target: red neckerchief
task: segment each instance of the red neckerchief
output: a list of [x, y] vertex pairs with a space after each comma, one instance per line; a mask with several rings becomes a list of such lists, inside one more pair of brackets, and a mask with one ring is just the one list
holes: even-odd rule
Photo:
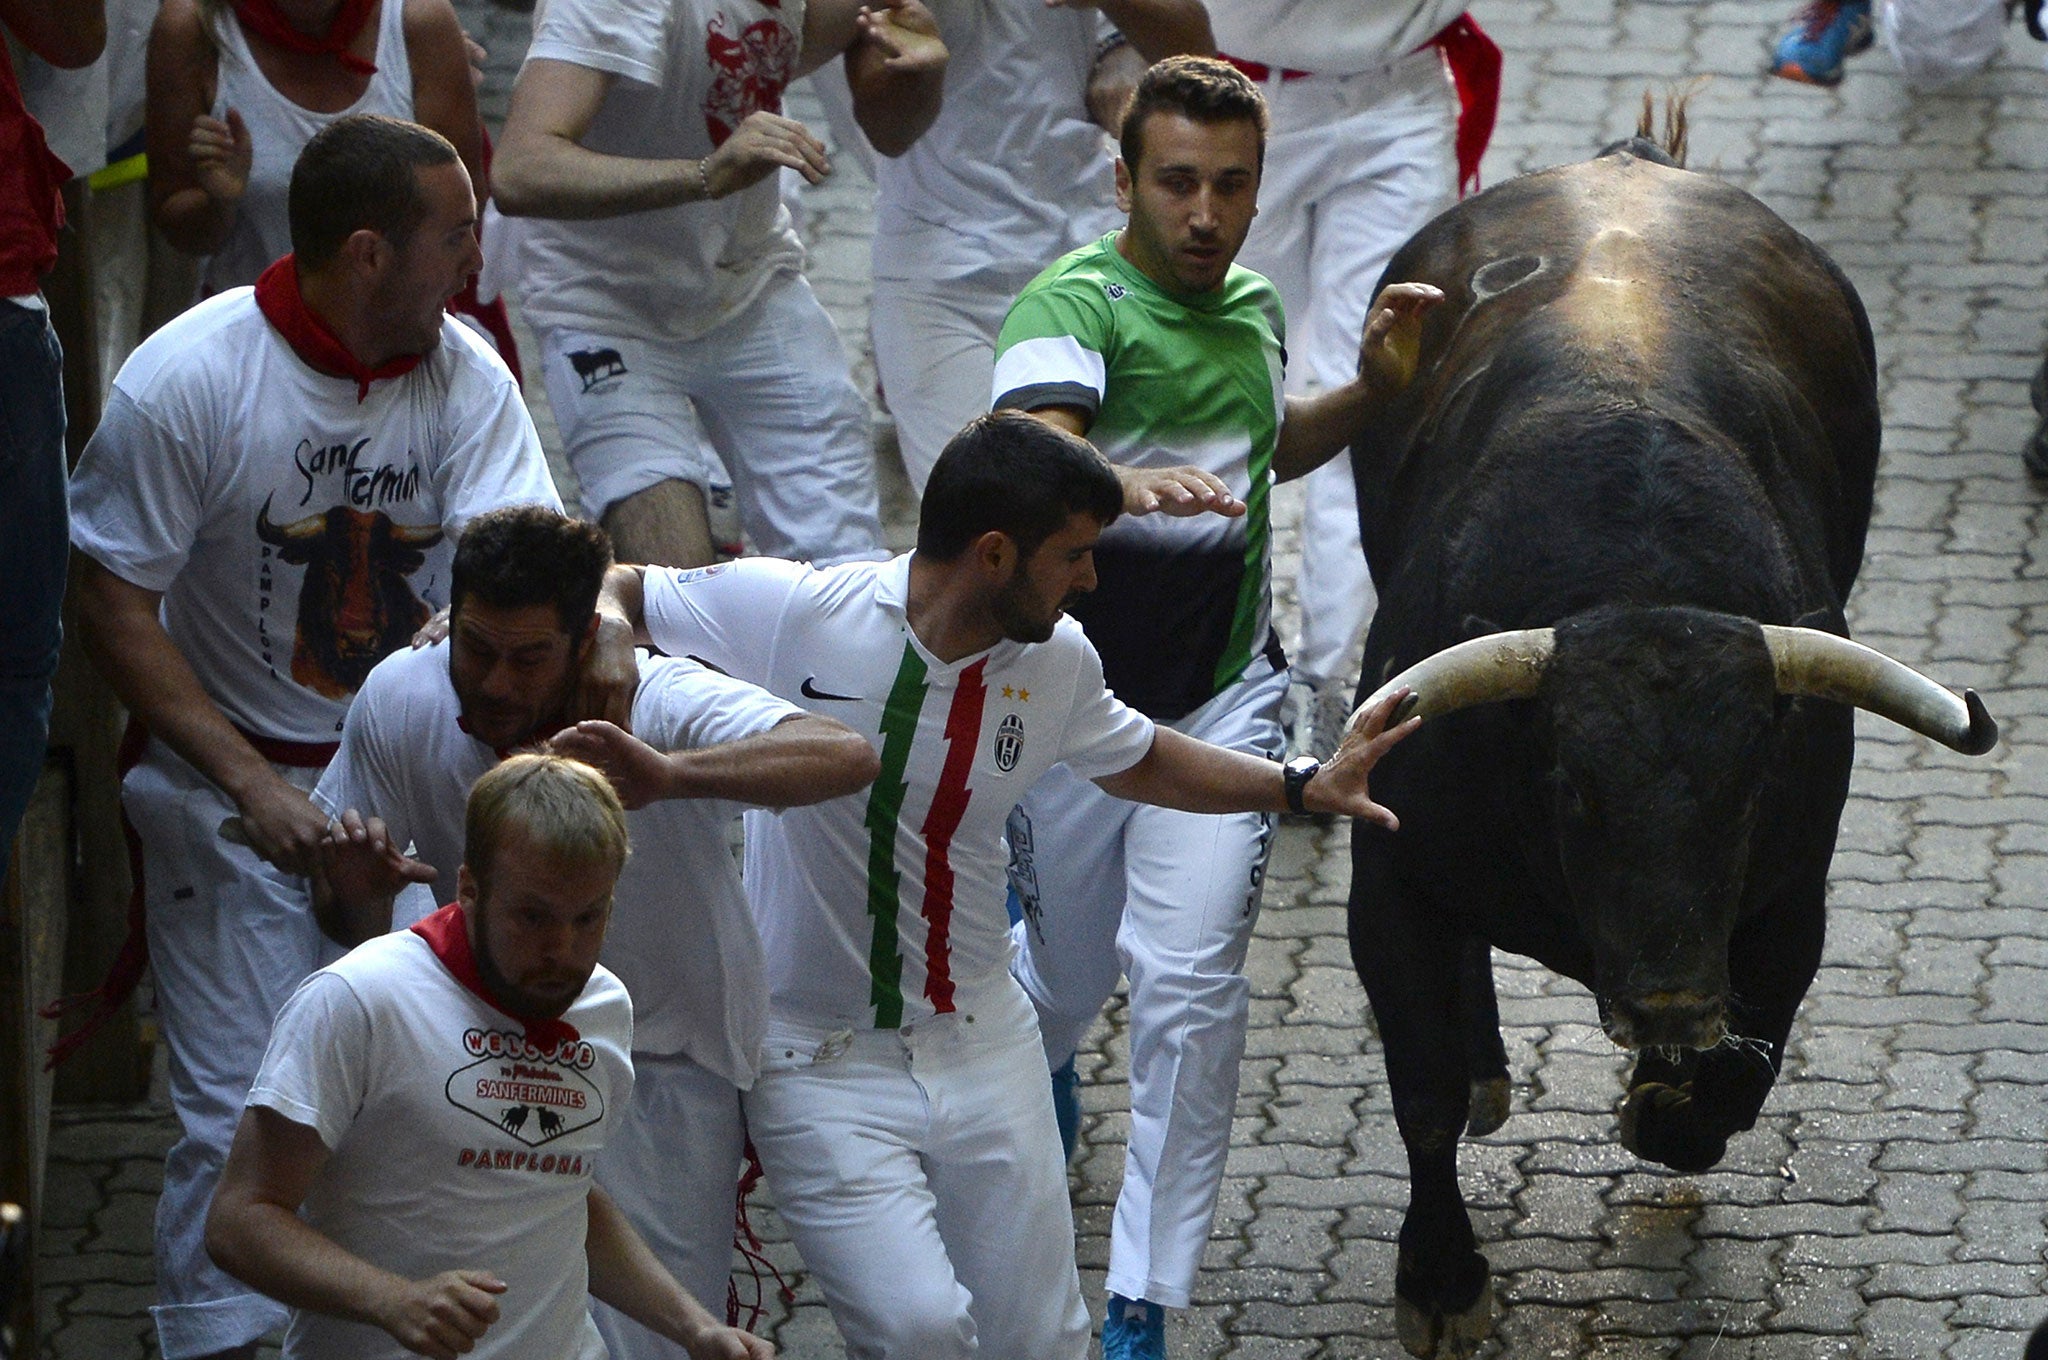
[[[551, 740], [574, 724], [564, 721], [553, 726], [538, 729], [522, 741], [513, 746], [493, 748], [495, 755], [502, 761], [520, 751], [536, 748]], [[456, 721], [460, 730], [473, 739], [479, 740], [468, 724], [465, 717], [458, 714]]]
[[1439, 48], [1451, 73], [1460, 105], [1455, 141], [1460, 197], [1478, 187], [1480, 161], [1489, 142], [1497, 116], [1503, 61], [1501, 50], [1468, 14], [1460, 15], [1424, 45]]
[[324, 35], [315, 37], [293, 26], [278, 7], [275, 0], [234, 0], [234, 12], [244, 27], [276, 45], [301, 53], [334, 55], [348, 71], [369, 75], [377, 71], [375, 64], [348, 51], [365, 25], [376, 0], [344, 0]]
[[299, 285], [294, 254], [287, 254], [266, 268], [255, 284], [255, 299], [262, 314], [308, 365], [319, 371], [342, 374], [357, 381], [359, 404], [367, 398], [372, 381], [401, 377], [421, 363], [422, 355], [402, 355], [371, 369], [350, 352], [333, 332], [306, 307]]
[[579, 1030], [562, 1018], [535, 1019], [520, 1016], [506, 1008], [490, 991], [481, 976], [473, 956], [466, 917], [460, 905], [453, 903], [415, 923], [410, 930], [425, 939], [434, 954], [462, 986], [494, 1009], [521, 1024], [527, 1040], [543, 1052], [558, 1052], [563, 1044], [574, 1044], [580, 1037]]

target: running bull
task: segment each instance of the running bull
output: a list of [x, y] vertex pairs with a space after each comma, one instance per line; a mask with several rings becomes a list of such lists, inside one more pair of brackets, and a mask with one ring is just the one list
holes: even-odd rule
[[1413, 1355], [1465, 1355], [1491, 1328], [1491, 1287], [1455, 1177], [1458, 1135], [1491, 1132], [1507, 1118], [1507, 1081], [1488, 946], [1527, 956], [1592, 988], [1607, 1035], [1637, 1055], [1620, 1113], [1620, 1139], [1640, 1157], [1689, 1173], [1715, 1165], [1732, 1134], [1751, 1127], [1779, 1070], [1790, 1025], [1822, 955], [1825, 883], [1850, 774], [1856, 705], [1973, 755], [1991, 747], [1997, 730], [1983, 706], [1847, 639], [1843, 606], [1860, 564], [1880, 443], [1872, 333], [1854, 288], [1822, 252], [1743, 191], [1693, 173], [1641, 136], [1592, 161], [1517, 178], [1455, 208], [1424, 229], [1391, 262], [1384, 281], [1423, 280], [1447, 295], [1423, 323], [1415, 380], [1353, 443], [1365, 547], [1381, 601], [1366, 647], [1363, 690], [1410, 687], [1423, 725], [1374, 772], [1374, 793], [1403, 819], [1397, 835], [1360, 823], [1353, 834], [1352, 954], [1376, 1015], [1412, 1184], [1396, 1265], [1397, 1327]]

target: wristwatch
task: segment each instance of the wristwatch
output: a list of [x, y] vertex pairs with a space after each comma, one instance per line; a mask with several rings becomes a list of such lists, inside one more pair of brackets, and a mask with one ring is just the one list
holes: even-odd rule
[[1285, 800], [1290, 811], [1297, 815], [1307, 814], [1304, 798], [1306, 786], [1322, 767], [1322, 762], [1312, 755], [1302, 754], [1286, 760], [1281, 767]]

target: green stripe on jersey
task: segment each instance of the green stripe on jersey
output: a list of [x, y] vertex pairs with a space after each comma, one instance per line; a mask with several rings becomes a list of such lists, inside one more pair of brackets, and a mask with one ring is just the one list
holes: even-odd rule
[[898, 919], [901, 906], [899, 872], [896, 867], [896, 842], [907, 785], [905, 774], [927, 690], [927, 667], [913, 645], [906, 641], [903, 659], [883, 711], [881, 771], [871, 789], [864, 820], [870, 835], [868, 887], [868, 911], [873, 920], [870, 950], [871, 997], [877, 1028], [898, 1028], [903, 1016], [902, 959], [898, 944]]
[[1219, 693], [1243, 674], [1266, 640], [1260, 633], [1260, 624], [1270, 617], [1264, 606], [1269, 588], [1268, 575], [1270, 533], [1269, 509], [1271, 452], [1256, 453], [1250, 463], [1250, 481], [1246, 504], [1243, 568], [1228, 642], [1213, 671], [1214, 692]]

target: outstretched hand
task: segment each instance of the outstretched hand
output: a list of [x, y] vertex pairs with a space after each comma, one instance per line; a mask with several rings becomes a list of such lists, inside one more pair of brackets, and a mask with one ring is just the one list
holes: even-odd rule
[[1415, 715], [1389, 728], [1395, 711], [1413, 692], [1404, 686], [1370, 709], [1355, 713], [1337, 750], [1303, 789], [1303, 802], [1310, 812], [1327, 813], [1366, 820], [1392, 831], [1400, 829], [1395, 813], [1371, 799], [1367, 776], [1383, 755], [1418, 727], [1422, 719]]
[[1402, 281], [1383, 288], [1370, 307], [1361, 342], [1360, 371], [1377, 397], [1389, 397], [1405, 389], [1416, 373], [1419, 362], [1423, 317], [1445, 299], [1442, 291], [1432, 285]]
[[1190, 517], [1211, 512], [1231, 519], [1246, 514], [1246, 507], [1220, 478], [1198, 467], [1140, 468], [1119, 465], [1115, 469], [1124, 491], [1123, 513], [1135, 516], [1156, 513], [1177, 517]]
[[936, 72], [943, 69], [949, 57], [935, 18], [920, 0], [881, 0], [877, 4], [863, 5], [856, 18], [861, 36], [884, 52], [883, 69], [893, 74], [908, 75]]

